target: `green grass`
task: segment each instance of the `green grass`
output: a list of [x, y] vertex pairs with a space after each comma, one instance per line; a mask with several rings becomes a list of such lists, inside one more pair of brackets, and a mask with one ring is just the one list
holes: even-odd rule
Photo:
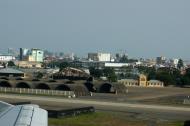
[[[122, 117], [118, 115], [114, 114], [99, 112], [95, 112], [97, 113], [85, 114], [79, 116], [66, 118], [58, 119], [49, 118], [49, 126], [145, 126], [150, 125], [149, 122], [150, 121], [146, 121], [133, 118], [133, 119], [126, 117]], [[156, 126], [183, 126], [183, 122], [156, 122]]]
[[96, 113], [86, 114], [74, 117], [67, 118], [61, 119], [54, 119], [50, 118], [49, 121], [49, 126], [117, 126], [115, 125], [120, 126], [125, 126], [125, 123], [127, 123], [123, 120], [118, 118], [114, 118], [114, 116], [110, 114], [105, 113], [101, 113], [100, 112]]

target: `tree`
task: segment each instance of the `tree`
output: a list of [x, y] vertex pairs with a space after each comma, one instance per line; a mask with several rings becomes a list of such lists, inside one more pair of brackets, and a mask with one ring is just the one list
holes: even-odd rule
[[148, 80], [150, 80], [154, 79], [152, 80], [156, 79], [156, 72], [157, 71], [154, 70], [150, 71], [148, 74], [147, 72], [148, 76]]
[[59, 65], [60, 71], [67, 67], [70, 67], [70, 64], [67, 62], [61, 62]]
[[43, 77], [43, 73], [39, 72], [37, 72], [36, 77], [37, 79], [41, 79]]
[[119, 62], [123, 63], [127, 63], [128, 61], [128, 57], [125, 55], [123, 55], [120, 60]]
[[107, 77], [110, 82], [117, 82], [117, 77], [115, 73], [111, 73], [111, 75], [110, 73], [108, 77]]
[[181, 77], [181, 80], [180, 85], [182, 86], [186, 85], [190, 85], [190, 68], [186, 69], [186, 74]]
[[53, 61], [49, 63], [48, 62], [47, 67], [53, 68], [58, 67], [60, 66], [60, 62], [58, 61]]
[[189, 77], [190, 79], [190, 68], [188, 68], [187, 67], [185, 76]]
[[116, 59], [119, 59], [120, 57], [119, 53], [116, 53]]
[[163, 81], [166, 85], [177, 85], [181, 83], [180, 81], [181, 77], [180, 72], [178, 69], [175, 68], [165, 67], [163, 68], [159, 68], [156, 73], [156, 79]]
[[137, 62], [139, 61], [136, 59], [128, 59], [128, 63], [132, 63]]
[[113, 68], [104, 68], [103, 71], [104, 76], [106, 76], [107, 77], [109, 81], [114, 82], [118, 81], [117, 80], [117, 77]]
[[166, 73], [157, 73], [156, 75], [156, 79], [162, 81], [163, 81], [166, 86], [169, 85], [175, 85], [175, 82], [170, 74]]
[[99, 69], [93, 68], [95, 67], [90, 67], [89, 69], [91, 76], [99, 78], [99, 77], [103, 76], [103, 71]]
[[184, 64], [182, 59], [179, 59], [177, 66], [178, 69], [182, 69], [180, 68], [184, 67]]
[[11, 66], [15, 66], [15, 65], [13, 61], [9, 61], [8, 64], [8, 66], [13, 67]]
[[180, 86], [189, 85], [190, 85], [190, 78], [186, 76], [183, 76], [181, 79], [181, 81]]

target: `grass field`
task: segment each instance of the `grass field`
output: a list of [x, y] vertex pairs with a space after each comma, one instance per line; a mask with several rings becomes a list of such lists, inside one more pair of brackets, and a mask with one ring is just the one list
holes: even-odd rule
[[99, 112], [95, 112], [97, 113], [86, 114], [74, 117], [67, 118], [61, 119], [57, 119], [49, 118], [49, 126], [182, 126], [184, 125], [183, 122], [161, 122], [151, 121], [141, 120], [137, 120], [130, 118], [121, 117], [114, 114]]

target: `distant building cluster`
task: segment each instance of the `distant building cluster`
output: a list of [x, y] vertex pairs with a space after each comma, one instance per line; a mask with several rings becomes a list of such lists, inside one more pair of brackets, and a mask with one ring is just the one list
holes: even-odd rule
[[[31, 48], [33, 49], [21, 48], [20, 49], [19, 53], [17, 53], [11, 48], [8, 49], [8, 54], [1, 54], [0, 57], [0, 62], [4, 62], [13, 61], [18, 65], [21, 67], [29, 67], [27, 68], [35, 67], [39, 68], [42, 67], [41, 63], [49, 63], [53, 61], [67, 61], [75, 66], [80, 67], [86, 68], [93, 67], [99, 68], [106, 67], [119, 68], [131, 66], [133, 67], [137, 66], [156, 67], [154, 68], [168, 67], [177, 68], [178, 66], [179, 59], [167, 59], [167, 58], [163, 56], [157, 57], [154, 59], [142, 59], [144, 58], [136, 59], [130, 59], [128, 58], [128, 54], [124, 53], [116, 53], [116, 55], [112, 55], [111, 53], [106, 53], [98, 52], [88, 53], [87, 58], [81, 58], [77, 57], [74, 53], [62, 53], [64, 52], [57, 53], [53, 53], [46, 50], [44, 51], [41, 49]], [[186, 66], [185, 62], [183, 66]]]
[[[145, 67], [152, 67], [156, 69], [156, 70], [160, 68], [166, 67], [179, 69], [179, 63], [180, 59], [169, 59], [163, 56], [161, 56], [151, 59], [152, 58], [148, 59], [141, 58], [137, 59], [133, 58], [129, 58], [128, 54], [124, 52], [122, 53], [117, 53], [114, 55], [110, 54], [112, 53], [97, 52], [87, 53], [89, 54], [84, 57], [78, 57], [73, 53], [55, 52], [55, 53], [40, 49], [34, 48], [29, 49], [27, 48], [20, 48], [18, 52], [13, 49], [9, 47], [8, 52], [9, 53], [0, 54], [0, 68], [3, 68], [7, 66], [9, 61], [13, 61], [16, 66], [20, 68], [49, 68], [56, 69], [60, 66], [55, 63], [59, 63], [66, 62], [71, 66], [76, 68], [87, 69], [93, 67], [96, 69], [113, 68], [116, 74], [120, 76], [121, 75], [122, 76], [118, 79], [123, 79], [127, 78], [127, 74], [136, 74], [134, 75], [140, 74], [137, 68], [142, 66]], [[136, 80], [132, 80], [129, 79], [120, 81], [127, 81], [125, 85], [140, 85], [138, 80], [138, 84]], [[185, 73], [185, 69], [190, 66], [189, 64], [184, 61], [183, 67], [179, 70], [183, 71], [180, 73]], [[159, 83], [153, 79], [150, 83], [148, 80], [146, 84], [150, 86], [155, 83]], [[125, 71], [127, 66], [128, 67], [132, 69], [131, 71]], [[134, 82], [129, 82], [132, 81]]]

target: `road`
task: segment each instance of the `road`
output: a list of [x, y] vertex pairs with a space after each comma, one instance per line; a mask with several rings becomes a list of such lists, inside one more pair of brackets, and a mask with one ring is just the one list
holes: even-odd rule
[[38, 104], [45, 108], [50, 107], [58, 108], [62, 109], [71, 107], [92, 106], [94, 106], [97, 110], [102, 111], [108, 111], [110, 112], [123, 114], [123, 116], [130, 116], [138, 119], [140, 118], [145, 119], [174, 120], [181, 120], [185, 121], [186, 120], [190, 120], [190, 107], [178, 107], [170, 106], [154, 105], [150, 105], [135, 103], [118, 102], [104, 101], [93, 100], [85, 99], [71, 99], [56, 97], [35, 96], [26, 96], [2, 94], [0, 96], [0, 100], [10, 100], [8, 101], [15, 100], [30, 101], [33, 103]]

